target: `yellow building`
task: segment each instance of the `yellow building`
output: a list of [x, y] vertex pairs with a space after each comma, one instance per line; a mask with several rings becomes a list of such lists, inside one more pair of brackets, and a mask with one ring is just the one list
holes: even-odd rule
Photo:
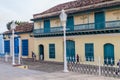
[[[21, 52], [21, 56], [24, 58], [31, 58], [32, 56], [32, 52], [34, 48], [33, 46], [34, 44], [34, 38], [29, 36], [31, 35], [30, 34], [32, 33], [33, 29], [33, 23], [25, 23], [21, 24], [17, 26], [16, 25], [15, 34], [14, 47], [15, 51], [15, 55], [18, 55], [19, 52]], [[4, 33], [4, 39], [5, 37], [4, 42], [4, 52], [9, 54], [12, 55], [12, 51], [10, 47], [12, 47], [12, 39], [11, 35], [12, 31], [10, 30], [5, 32]], [[19, 42], [20, 44], [22, 46], [19, 46]]]
[[34, 30], [32, 36], [33, 38], [34, 36], [34, 52], [36, 53], [38, 61], [42, 56], [44, 61], [48, 61], [63, 62], [63, 55], [64, 51], [63, 40], [63, 28], [60, 21], [59, 16], [62, 9], [64, 9], [68, 16], [67, 19], [66, 26], [67, 30], [66, 31], [67, 39], [66, 44], [67, 48], [66, 49], [67, 53], [67, 57], [76, 57], [77, 53], [79, 56], [81, 61], [84, 60], [88, 61], [95, 62], [99, 55], [105, 64], [107, 59], [112, 60], [107, 62], [114, 64], [114, 60], [116, 60], [120, 59], [120, 1], [118, 0], [75, 0], [77, 1], [73, 1], [61, 4], [58, 5], [49, 9], [48, 10], [38, 14], [34, 14], [33, 17], [32, 21], [34, 21]]

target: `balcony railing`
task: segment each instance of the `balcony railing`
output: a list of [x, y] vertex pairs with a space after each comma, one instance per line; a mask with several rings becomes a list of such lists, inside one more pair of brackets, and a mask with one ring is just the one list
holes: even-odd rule
[[[92, 23], [86, 24], [74, 25], [74, 31], [81, 30], [96, 30], [96, 25], [98, 27], [102, 27], [99, 29], [107, 29], [111, 28], [109, 29], [114, 28], [120, 28], [120, 20], [116, 20], [118, 21], [108, 21], [104, 23]], [[60, 32], [64, 31], [63, 30], [63, 27], [59, 26], [61, 27], [55, 27], [48, 29], [34, 29], [34, 34], [38, 34], [47, 33]], [[65, 30], [70, 31], [70, 29], [68, 28]], [[98, 30], [98, 29], [97, 28], [97, 30]], [[72, 29], [72, 31], [73, 31], [73, 30]]]
[[85, 30], [94, 29], [95, 27], [94, 23], [88, 23], [90, 24], [86, 24], [76, 25], [74, 26], [74, 30]]
[[[63, 31], [63, 28], [61, 27], [52, 27], [54, 28], [47, 29], [43, 30], [45, 29], [35, 29], [34, 32], [35, 34], [44, 33], [57, 32]], [[50, 32], [47, 32], [48, 31]]]
[[112, 21], [106, 22], [106, 28], [118, 28], [116, 27], [120, 28], [120, 20], [116, 20], [118, 21]]

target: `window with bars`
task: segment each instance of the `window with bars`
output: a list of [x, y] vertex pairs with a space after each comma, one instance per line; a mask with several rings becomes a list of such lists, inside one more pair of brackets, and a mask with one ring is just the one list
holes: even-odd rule
[[93, 43], [86, 43], [85, 46], [85, 55], [86, 61], [94, 61], [94, 47]]
[[55, 44], [49, 44], [49, 58], [55, 58]]

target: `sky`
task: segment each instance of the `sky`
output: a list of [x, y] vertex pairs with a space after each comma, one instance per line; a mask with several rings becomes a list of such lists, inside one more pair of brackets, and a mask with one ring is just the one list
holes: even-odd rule
[[65, 3], [63, 2], [75, 1], [73, 0], [0, 0], [0, 33], [5, 32], [3, 31], [7, 31], [6, 24], [11, 21], [13, 20], [16, 21], [16, 20], [19, 21], [28, 21], [26, 22], [31, 21], [29, 20], [33, 18], [33, 14], [40, 13], [58, 4]]

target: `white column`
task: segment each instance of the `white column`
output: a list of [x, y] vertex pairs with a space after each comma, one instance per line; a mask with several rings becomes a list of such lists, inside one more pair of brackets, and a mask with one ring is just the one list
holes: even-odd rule
[[11, 34], [10, 41], [10, 56], [14, 55], [13, 54], [12, 48], [13, 42], [12, 43], [13, 39], [12, 41], [13, 37], [12, 39], [13, 36]]
[[67, 66], [67, 62], [66, 53], [66, 21], [63, 25], [64, 33], [64, 72], [68, 72]]
[[14, 28], [12, 31], [12, 42], [13, 40], [12, 44], [13, 42], [12, 46], [13, 44], [12, 49], [12, 53], [13, 51], [12, 58], [13, 56], [12, 60], [12, 64], [15, 65], [15, 61], [14, 48]]
[[21, 58], [20, 60], [21, 56], [21, 39], [19, 37], [19, 53], [18, 60], [18, 64], [21, 64]]

